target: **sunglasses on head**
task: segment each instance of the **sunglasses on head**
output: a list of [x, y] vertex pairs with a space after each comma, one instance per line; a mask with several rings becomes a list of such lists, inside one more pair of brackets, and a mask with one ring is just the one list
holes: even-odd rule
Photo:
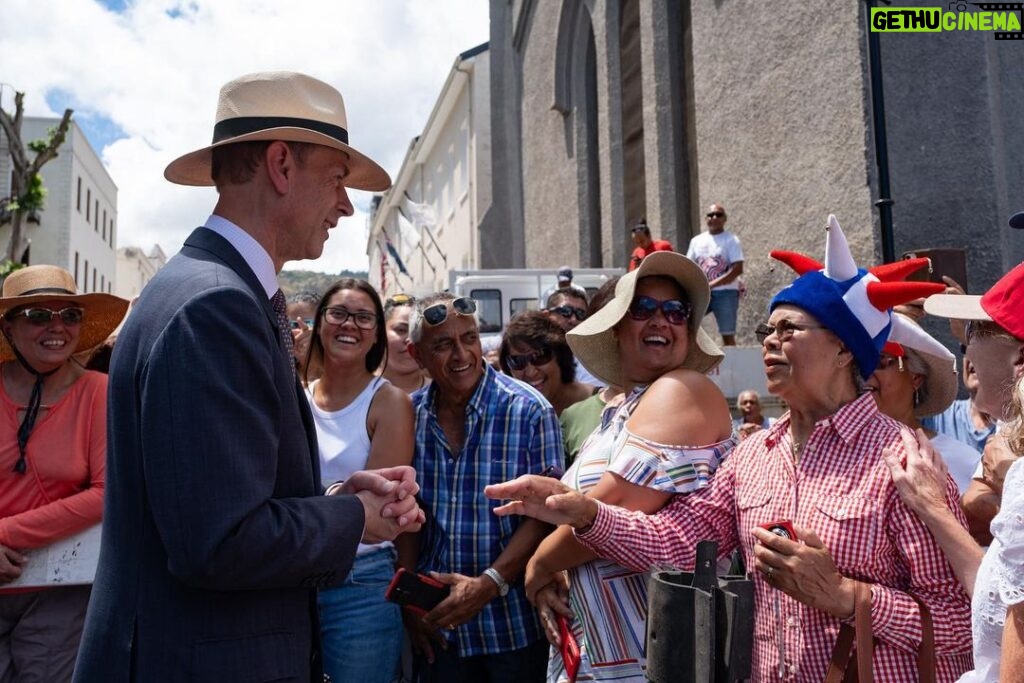
[[629, 314], [632, 319], [638, 321], [645, 321], [651, 319], [657, 311], [660, 309], [666, 321], [672, 325], [684, 325], [688, 320], [692, 310], [692, 304], [675, 299], [671, 300], [661, 301], [645, 295], [641, 295], [634, 298], [629, 308]]
[[725, 214], [722, 212], [708, 212], [706, 215], [707, 218], [720, 218], [725, 217]]
[[545, 348], [528, 354], [508, 355], [506, 362], [510, 369], [514, 371], [522, 371], [529, 365], [539, 367], [548, 363], [553, 359], [553, 351], [549, 348]]
[[[291, 329], [299, 329], [299, 322], [296, 320], [292, 320], [290, 323]], [[312, 328], [314, 325], [314, 319], [305, 319], [304, 321], [307, 327]]]
[[459, 297], [449, 302], [445, 301], [429, 306], [422, 311], [422, 316], [425, 322], [431, 326], [436, 326], [444, 323], [447, 319], [449, 314], [449, 310], [453, 310], [456, 314], [466, 316], [475, 314], [477, 310], [476, 302], [472, 298], [466, 297]]
[[403, 293], [398, 293], [388, 298], [385, 302], [385, 306], [388, 307], [411, 305], [415, 304], [416, 299], [411, 295]]
[[585, 320], [586, 312], [584, 309], [567, 305], [562, 305], [551, 309], [551, 312], [556, 313], [564, 318], [568, 319], [574, 316], [579, 321]]
[[66, 325], [77, 325], [82, 323], [84, 316], [84, 309], [79, 307], [69, 307], [56, 311], [47, 308], [39, 307], [33, 307], [20, 310], [12, 315], [11, 318], [15, 317], [24, 316], [32, 324], [41, 326], [49, 324], [55, 317], [59, 317], [62, 323]]

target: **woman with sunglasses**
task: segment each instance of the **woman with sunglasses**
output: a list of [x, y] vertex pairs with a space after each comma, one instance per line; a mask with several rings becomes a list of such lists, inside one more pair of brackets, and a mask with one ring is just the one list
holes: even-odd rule
[[504, 334], [499, 351], [499, 364], [503, 372], [532, 386], [547, 398], [559, 416], [565, 408], [594, 394], [595, 386], [576, 381], [574, 356], [566, 341], [564, 332], [541, 311], [527, 311], [516, 316], [509, 324]]
[[[824, 681], [836, 655], [835, 680], [842, 680], [853, 641], [852, 624], [856, 621], [874, 656], [864, 646], [856, 654], [869, 657], [876, 681], [926, 680], [928, 654], [934, 656], [935, 681], [950, 683], [970, 667], [969, 603], [939, 546], [926, 527], [902, 501], [882, 455], [889, 448], [898, 460], [907, 455], [898, 422], [882, 414], [861, 386], [877, 365], [884, 344], [903, 324], [891, 316], [890, 306], [943, 290], [940, 284], [899, 281], [927, 260], [901, 261], [867, 271], [856, 266], [837, 220], [829, 216], [824, 264], [801, 254], [772, 251], [772, 256], [791, 266], [800, 275], [772, 298], [768, 321], [758, 327], [768, 391], [786, 401], [790, 409], [769, 428], [755, 433], [739, 444], [706, 487], [690, 496], [677, 496], [658, 512], [626, 510], [582, 496], [550, 479], [526, 478], [485, 489], [487, 496], [518, 499], [495, 510], [499, 514], [525, 513], [551, 523], [571, 525], [577, 539], [592, 552], [636, 570], [665, 565], [690, 570], [694, 565], [699, 541], [717, 540], [720, 556], [739, 548], [753, 579], [755, 599], [751, 681]], [[951, 482], [942, 500], [963, 521]], [[798, 538], [784, 538], [767, 529], [789, 524]]]
[[409, 317], [416, 300], [413, 296], [399, 293], [389, 297], [384, 304], [384, 317], [388, 343], [387, 361], [381, 375], [393, 385], [409, 394], [413, 393], [427, 386], [429, 379], [426, 373], [408, 353], [407, 346], [409, 331]]
[[0, 492], [0, 586], [14, 589], [0, 594], [0, 668], [6, 680], [70, 681], [90, 592], [90, 585], [62, 586], [15, 582], [29, 565], [45, 559], [28, 553], [67, 538], [99, 523], [102, 515], [106, 450], [107, 375], [87, 370], [72, 357], [77, 352], [85, 352], [101, 344], [124, 318], [129, 302], [106, 293], [78, 294], [72, 274], [56, 266], [38, 265], [17, 270], [4, 281], [0, 309], [0, 424]]
[[[675, 496], [704, 488], [718, 465], [733, 446], [731, 417], [723, 394], [704, 374], [719, 364], [723, 354], [699, 327], [700, 317], [691, 313], [706, 308], [709, 292], [706, 279], [698, 267], [679, 253], [659, 252], [646, 257], [639, 267], [619, 280], [611, 301], [567, 335], [568, 342], [586, 367], [604, 382], [626, 388], [626, 398], [589, 437], [562, 481], [589, 496], [632, 509], [655, 512]], [[646, 616], [646, 572], [634, 572], [598, 557], [577, 543], [569, 527], [559, 528], [543, 541], [527, 566], [526, 592], [537, 607], [551, 644], [559, 644], [556, 612], [572, 618], [572, 629], [584, 655], [577, 680], [645, 681], [643, 648]], [[568, 681], [561, 657], [553, 650], [548, 672], [550, 681]], [[565, 591], [563, 571], [568, 570], [570, 610], [559, 599]]]
[[[382, 303], [376, 291], [364, 280], [345, 278], [332, 285], [323, 295], [316, 310], [307, 366], [320, 367], [322, 376], [308, 385], [307, 393], [316, 426], [322, 483], [326, 488], [360, 470], [411, 464], [413, 453], [413, 414], [409, 396], [376, 372], [387, 363], [388, 348]], [[398, 665], [403, 629], [399, 606], [384, 600], [384, 593], [395, 571], [396, 551], [391, 542], [359, 546], [351, 572], [339, 587], [320, 591], [318, 598], [322, 636], [324, 669], [334, 683], [391, 683]]]

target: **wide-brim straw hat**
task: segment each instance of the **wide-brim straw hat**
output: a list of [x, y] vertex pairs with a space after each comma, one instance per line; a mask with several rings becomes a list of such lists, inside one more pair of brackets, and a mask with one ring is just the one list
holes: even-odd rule
[[607, 383], [621, 386], [626, 383], [621, 375], [619, 351], [613, 328], [626, 315], [635, 294], [637, 283], [641, 278], [652, 276], [665, 276], [678, 282], [693, 306], [688, 326], [692, 336], [686, 359], [681, 367], [705, 373], [715, 368], [724, 358], [724, 354], [700, 325], [710, 299], [710, 292], [705, 274], [695, 263], [684, 255], [674, 252], [655, 252], [644, 258], [638, 268], [621, 277], [616, 285], [614, 297], [602, 308], [566, 334], [566, 339], [577, 358], [590, 373]]
[[[86, 351], [98, 346], [115, 330], [125, 316], [129, 306], [129, 301], [110, 294], [102, 293], [78, 294], [73, 276], [67, 271], [59, 267], [50, 265], [37, 265], [26, 267], [13, 272], [4, 280], [0, 302], [0, 317], [10, 310], [38, 304], [46, 304], [55, 300], [71, 302], [83, 308], [85, 312], [75, 353]], [[0, 334], [0, 361], [14, 360], [15, 356], [6, 338]]]
[[278, 141], [312, 143], [340, 150], [348, 155], [349, 172], [344, 181], [346, 187], [371, 191], [382, 191], [391, 187], [391, 180], [386, 171], [368, 157], [349, 145], [349, 133], [344, 101], [340, 93], [332, 86], [304, 74], [292, 72], [262, 72], [242, 76], [224, 85], [219, 93], [212, 144], [175, 159], [165, 168], [165, 178], [174, 183], [193, 186], [209, 186], [214, 184], [211, 173], [213, 148], [229, 144], [253, 141]]
[[958, 376], [955, 359], [952, 353], [911, 318], [901, 313], [892, 312], [893, 325], [889, 340], [913, 351], [925, 363], [927, 370], [925, 381], [927, 391], [924, 400], [914, 406], [914, 417], [928, 417], [942, 412], [948, 408], [956, 398], [958, 391]]

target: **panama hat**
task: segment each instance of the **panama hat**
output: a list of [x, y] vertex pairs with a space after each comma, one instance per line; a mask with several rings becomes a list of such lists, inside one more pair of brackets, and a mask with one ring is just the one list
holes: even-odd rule
[[197, 186], [209, 186], [214, 184], [211, 174], [212, 149], [234, 143], [256, 141], [278, 141], [312, 143], [340, 150], [348, 155], [349, 174], [345, 178], [345, 187], [373, 191], [383, 191], [391, 186], [391, 178], [379, 165], [349, 145], [349, 135], [343, 97], [334, 87], [304, 74], [292, 72], [262, 72], [242, 76], [224, 85], [219, 93], [212, 144], [176, 159], [167, 166], [164, 173], [166, 179], [177, 184]]
[[904, 356], [907, 349], [913, 350], [926, 366], [925, 385], [927, 389], [923, 399], [914, 406], [914, 416], [919, 417], [928, 417], [942, 412], [948, 408], [955, 399], [958, 391], [958, 379], [955, 358], [951, 352], [910, 317], [893, 311], [892, 318], [892, 328], [888, 340], [883, 348], [883, 352], [899, 357]]
[[688, 324], [693, 339], [682, 367], [706, 374], [722, 361], [724, 354], [700, 326], [710, 299], [708, 280], [698, 265], [684, 255], [674, 252], [655, 252], [644, 258], [638, 268], [622, 276], [616, 285], [614, 297], [602, 308], [566, 334], [566, 339], [577, 358], [590, 373], [609, 384], [624, 385], [621, 375], [618, 346], [613, 329], [618, 322], [624, 318], [634, 297], [637, 283], [641, 278], [652, 276], [664, 276], [675, 280], [683, 289], [692, 306], [692, 311]]
[[[73, 302], [86, 310], [81, 327], [76, 353], [90, 350], [104, 341], [125, 317], [129, 304], [127, 300], [105, 293], [78, 294], [74, 279], [68, 271], [54, 265], [35, 265], [20, 269], [12, 273], [4, 280], [0, 300], [0, 315], [5, 315], [10, 310], [57, 300]], [[0, 335], [0, 360], [7, 361], [16, 358], [5, 335]]]

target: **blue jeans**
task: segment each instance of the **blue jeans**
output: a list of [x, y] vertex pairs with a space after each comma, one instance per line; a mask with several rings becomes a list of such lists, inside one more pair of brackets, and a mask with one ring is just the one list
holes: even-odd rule
[[396, 674], [402, 644], [403, 624], [399, 606], [384, 599], [386, 589], [395, 572], [395, 552], [393, 548], [383, 548], [356, 557], [352, 570], [341, 586], [320, 591], [318, 598], [325, 674], [329, 674], [333, 683], [391, 683]]
[[714, 314], [720, 335], [734, 335], [736, 331], [736, 326], [739, 298], [739, 291], [735, 289], [722, 289], [716, 288], [711, 290], [711, 295], [708, 312]]
[[447, 650], [434, 647], [435, 663], [427, 664], [425, 657], [415, 657], [413, 680], [417, 683], [544, 683], [546, 679], [546, 670], [549, 653], [548, 642], [543, 638], [523, 648], [499, 653], [462, 657], [458, 655], [456, 643], [450, 642]]

